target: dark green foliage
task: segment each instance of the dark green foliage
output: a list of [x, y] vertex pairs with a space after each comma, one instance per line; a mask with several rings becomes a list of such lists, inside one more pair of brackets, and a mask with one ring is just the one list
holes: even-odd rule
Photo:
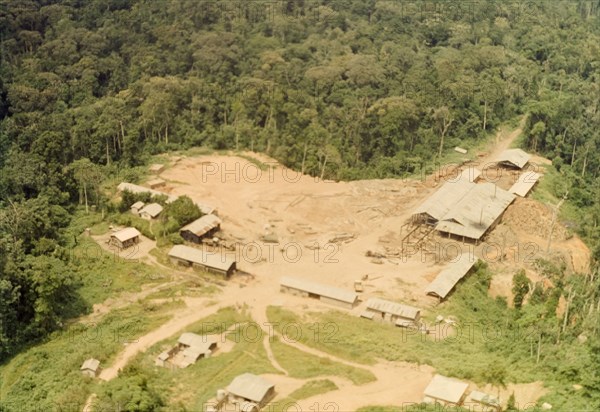
[[174, 219], [178, 223], [179, 227], [183, 226], [199, 218], [202, 214], [200, 210], [196, 204], [187, 196], [179, 196], [176, 200], [166, 206], [165, 213], [168, 217]]
[[513, 285], [512, 290], [514, 307], [518, 309], [522, 306], [525, 295], [529, 292], [530, 288], [530, 281], [526, 275], [524, 270], [521, 270], [513, 276]]

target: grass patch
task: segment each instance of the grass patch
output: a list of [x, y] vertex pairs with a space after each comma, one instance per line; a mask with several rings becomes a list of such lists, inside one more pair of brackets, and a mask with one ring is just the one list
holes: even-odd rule
[[375, 376], [369, 371], [365, 369], [361, 369], [335, 362], [327, 358], [315, 356], [302, 351], [284, 343], [275, 337], [271, 343], [272, 350], [275, 357], [282, 367], [287, 370], [291, 377], [300, 378], [311, 378], [330, 375], [343, 377], [350, 380], [355, 384], [359, 385], [375, 381]]
[[[277, 401], [268, 407], [268, 410], [275, 412], [286, 412], [299, 410], [299, 406], [295, 407], [297, 402], [303, 399], [322, 394], [338, 389], [337, 385], [333, 382], [327, 379], [323, 379], [321, 380], [314, 380], [307, 382], [301, 387], [293, 392], [287, 397]], [[323, 405], [323, 410], [335, 410], [334, 404], [329, 404], [333, 408], [327, 408], [328, 403]]]
[[124, 348], [124, 343], [135, 339], [162, 324], [168, 317], [162, 312], [166, 307], [152, 309], [147, 305], [133, 304], [125, 309], [113, 311], [105, 316], [96, 324], [74, 324], [62, 331], [58, 331], [49, 336], [47, 341], [17, 355], [0, 368], [0, 404], [8, 410], [58, 410], [54, 407], [59, 404], [63, 410], [81, 410], [89, 394], [97, 390], [98, 382], [81, 375], [79, 369], [84, 360], [91, 357], [100, 360], [102, 368], [110, 365], [115, 356]]
[[157, 268], [141, 263], [127, 260], [120, 256], [116, 256], [104, 250], [95, 242], [88, 238], [81, 238], [76, 247], [71, 250], [71, 259], [77, 266], [77, 270], [83, 282], [79, 292], [83, 300], [90, 306], [124, 292], [133, 292], [140, 291], [143, 284], [157, 284], [165, 282], [169, 277], [157, 276]]

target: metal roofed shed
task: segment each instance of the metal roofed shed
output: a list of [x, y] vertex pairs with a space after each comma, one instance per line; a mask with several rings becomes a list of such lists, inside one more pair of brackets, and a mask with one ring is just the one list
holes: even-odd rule
[[202, 239], [206, 237], [211, 237], [220, 230], [220, 226], [222, 222], [221, 219], [216, 216], [211, 214], [207, 214], [192, 222], [180, 229], [180, 236], [186, 240], [195, 243], [201, 243]]
[[144, 207], [145, 203], [141, 201], [139, 201], [131, 205], [130, 209], [133, 214], [138, 215], [139, 215], [139, 211]]
[[135, 244], [139, 243], [141, 233], [136, 229], [132, 227], [129, 227], [116, 232], [110, 235], [110, 243], [117, 246], [122, 249], [127, 248]]
[[252, 402], [262, 407], [275, 396], [275, 385], [269, 381], [259, 376], [249, 373], [245, 373], [238, 376], [228, 385], [227, 389], [231, 401], [235, 403]]
[[157, 218], [162, 211], [163, 211], [163, 207], [160, 204], [156, 203], [152, 203], [143, 207], [139, 212], [140, 217], [149, 220]]
[[378, 298], [372, 298], [367, 301], [367, 311], [375, 315], [372, 319], [384, 320], [395, 324], [400, 320], [406, 322], [400, 322], [402, 326], [418, 322], [420, 318], [420, 309], [410, 306]]
[[530, 161], [531, 155], [527, 153], [521, 149], [515, 148], [517, 149], [508, 149], [504, 151], [498, 156], [496, 160], [497, 164], [502, 166], [521, 169]]
[[205, 270], [209, 272], [219, 274], [225, 277], [231, 276], [236, 269], [236, 262], [234, 258], [225, 254], [213, 252], [208, 252], [195, 248], [183, 245], [176, 245], [169, 251], [168, 255], [172, 263], [187, 266], [191, 266]]
[[438, 274], [436, 278], [426, 287], [426, 294], [438, 296], [440, 299], [444, 299], [461, 279], [465, 276], [478, 260], [478, 258], [469, 253], [463, 253], [456, 262], [452, 263]]
[[491, 183], [486, 183], [479, 184], [471, 184], [471, 190], [457, 203], [450, 210], [437, 224], [435, 228], [437, 231], [458, 237], [466, 238], [477, 241], [492, 227], [497, 223], [506, 209], [514, 200], [515, 196]]
[[88, 376], [93, 378], [98, 376], [101, 370], [100, 365], [100, 361], [96, 359], [92, 358], [88, 358], [90, 359], [85, 360], [80, 369], [83, 375]]
[[462, 403], [469, 385], [467, 383], [440, 375], [436, 374], [423, 393], [425, 394], [424, 403], [440, 403], [444, 405], [459, 405]]
[[304, 297], [309, 297], [317, 299], [323, 302], [350, 309], [354, 307], [358, 301], [358, 295], [354, 292], [327, 285], [312, 282], [301, 279], [286, 277], [282, 277], [280, 283], [281, 292]]
[[512, 186], [508, 191], [521, 197], [525, 197], [531, 190], [535, 185], [539, 179], [540, 179], [541, 175], [535, 172], [530, 171], [526, 171], [520, 175], [518, 179]]

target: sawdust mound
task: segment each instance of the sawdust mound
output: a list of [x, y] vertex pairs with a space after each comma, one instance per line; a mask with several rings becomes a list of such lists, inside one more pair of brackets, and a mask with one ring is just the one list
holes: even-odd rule
[[[503, 222], [510, 226], [516, 233], [525, 233], [543, 238], [548, 237], [553, 215], [551, 208], [536, 201], [525, 198], [517, 198], [511, 207], [508, 208], [503, 218]], [[569, 236], [568, 231], [557, 221], [553, 231], [552, 238], [556, 240], [566, 240]]]

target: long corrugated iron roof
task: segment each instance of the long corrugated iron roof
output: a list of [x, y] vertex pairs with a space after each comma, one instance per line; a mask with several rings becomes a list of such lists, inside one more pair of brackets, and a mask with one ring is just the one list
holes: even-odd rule
[[517, 149], [508, 149], [504, 151], [497, 157], [496, 162], [502, 164], [508, 164], [521, 169], [527, 164], [531, 157], [532, 156], [521, 149], [515, 148]]
[[191, 247], [184, 245], [176, 245], [169, 251], [168, 256], [209, 267], [225, 271], [229, 270], [235, 262], [234, 258], [225, 254], [214, 252], [207, 252], [200, 249]]
[[459, 256], [456, 262], [452, 263], [439, 273], [437, 277], [430, 283], [426, 289], [426, 293], [436, 295], [443, 299], [445, 298], [454, 287], [468, 272], [478, 260], [478, 258], [468, 252]]
[[468, 383], [436, 374], [425, 390], [425, 396], [457, 404], [464, 395], [469, 386]]
[[227, 391], [235, 396], [250, 400], [255, 402], [260, 403], [271, 388], [274, 388], [274, 384], [259, 376], [245, 372], [244, 374], [237, 376], [230, 384], [227, 388]]
[[417, 208], [413, 214], [426, 214], [437, 220], [441, 220], [452, 208], [456, 204], [471, 190], [474, 184], [467, 179], [454, 179], [451, 181], [447, 181], [431, 196], [427, 199]]
[[301, 279], [288, 277], [282, 277], [280, 283], [283, 286], [307, 292], [329, 298], [348, 303], [355, 303], [359, 296], [354, 292], [327, 285], [312, 282]]
[[197, 236], [201, 236], [220, 225], [223, 222], [217, 216], [210, 214], [201, 217], [185, 226], [180, 229], [182, 231], [188, 231], [193, 233]]
[[367, 309], [374, 310], [380, 312], [387, 313], [405, 318], [414, 320], [418, 317], [420, 313], [420, 309], [410, 306], [378, 298], [372, 298], [367, 301]]
[[526, 171], [520, 175], [517, 181], [512, 186], [509, 190], [509, 192], [517, 195], [523, 197], [525, 197], [537, 182], [540, 179], [541, 175], [535, 172], [530, 171]]

